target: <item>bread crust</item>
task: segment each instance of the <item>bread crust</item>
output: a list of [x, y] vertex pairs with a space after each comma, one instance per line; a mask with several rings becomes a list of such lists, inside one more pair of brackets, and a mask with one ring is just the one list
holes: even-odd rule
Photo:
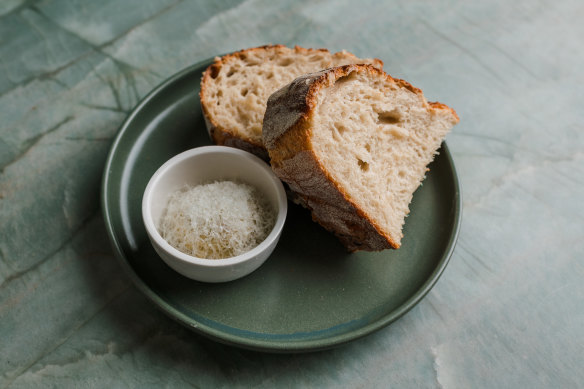
[[[421, 90], [402, 80], [393, 78], [382, 71], [370, 65], [346, 65], [302, 76], [270, 96], [264, 118], [262, 133], [264, 143], [268, 150], [273, 171], [297, 194], [298, 202], [310, 209], [314, 220], [336, 235], [344, 246], [350, 251], [362, 250], [375, 251], [391, 248], [397, 249], [401, 246], [381, 229], [379, 225], [356, 204], [352, 201], [342, 187], [327, 170], [314, 151], [311, 141], [312, 132], [311, 123], [315, 110], [318, 92], [322, 89], [333, 85], [339, 78], [347, 76], [354, 72], [364, 72], [375, 73], [387, 78], [391, 82], [416, 94], [423, 96]], [[451, 108], [439, 103], [428, 104], [428, 110], [454, 112]], [[457, 123], [459, 117], [454, 113]]]
[[[215, 121], [210, 114], [207, 105], [207, 86], [218, 73], [225, 64], [235, 58], [244, 59], [249, 53], [257, 51], [278, 50], [288, 50], [287, 46], [279, 44], [277, 45], [266, 45], [242, 50], [220, 57], [216, 57], [213, 63], [207, 67], [202, 76], [201, 87], [199, 95], [203, 115], [209, 135], [215, 144], [229, 146], [239, 148], [252, 153], [267, 161], [269, 160], [268, 152], [263, 144], [242, 134], [236, 133], [230, 129], [222, 126]], [[329, 50], [323, 48], [315, 49], [296, 46], [293, 49], [296, 54], [308, 55], [320, 52], [329, 53]], [[349, 55], [358, 58], [350, 53], [343, 51], [332, 54], [333, 56], [342, 56]], [[382, 68], [384, 63], [378, 59], [374, 59], [375, 66]]]

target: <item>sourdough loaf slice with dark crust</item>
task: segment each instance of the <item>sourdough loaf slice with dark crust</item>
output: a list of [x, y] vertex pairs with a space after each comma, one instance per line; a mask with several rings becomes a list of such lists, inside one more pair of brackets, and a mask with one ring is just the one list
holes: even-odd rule
[[459, 120], [454, 110], [441, 103], [428, 103], [420, 90], [401, 80], [392, 78], [381, 70], [369, 65], [347, 65], [301, 76], [269, 97], [263, 123], [263, 141], [268, 150], [273, 171], [295, 192], [297, 201], [311, 210], [313, 219], [335, 234], [350, 251], [361, 250], [375, 251], [390, 248], [399, 248], [403, 237], [402, 229], [413, 194], [424, 178], [428, 165], [433, 159], [445, 135]]
[[347, 64], [368, 63], [382, 69], [383, 63], [377, 59], [361, 59], [348, 52], [344, 51], [332, 54], [327, 49], [308, 49], [296, 46], [292, 49], [282, 45], [270, 45], [239, 51], [216, 59], [204, 72], [201, 84], [200, 99], [203, 113], [209, 133], [214, 143], [244, 149], [267, 160], [268, 156], [261, 138], [262, 123], [268, 97], [275, 91], [301, 75], [323, 69]]

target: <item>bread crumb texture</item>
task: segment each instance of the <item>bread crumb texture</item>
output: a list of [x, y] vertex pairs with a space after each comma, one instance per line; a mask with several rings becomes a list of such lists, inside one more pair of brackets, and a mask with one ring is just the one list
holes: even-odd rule
[[275, 224], [276, 214], [261, 192], [248, 184], [230, 181], [218, 181], [195, 186], [186, 186], [169, 196], [168, 204], [159, 225], [159, 231], [162, 237], [172, 246], [182, 252], [199, 258], [216, 259], [233, 257], [249, 251], [261, 243], [268, 235]]
[[[425, 176], [428, 164], [432, 161], [448, 131], [459, 121], [453, 110], [442, 104], [427, 102], [420, 90], [367, 65], [351, 65], [327, 70], [319, 78], [306, 75], [274, 94], [269, 103], [264, 130], [273, 166], [277, 174], [290, 185], [313, 211], [313, 217], [328, 229], [336, 233], [350, 250], [376, 250], [401, 246], [402, 230], [413, 195]], [[291, 95], [300, 90], [306, 103], [295, 111], [288, 102], [298, 100], [302, 97]], [[323, 185], [315, 186], [317, 175], [331, 181], [330, 190], [323, 192]], [[299, 90], [293, 83], [302, 84], [307, 80], [312, 87]], [[371, 234], [383, 236], [385, 242], [381, 247]], [[306, 162], [308, 157], [314, 159], [313, 163]], [[364, 227], [363, 221], [368, 221], [368, 226]], [[294, 124], [289, 118], [296, 118]]]
[[206, 71], [203, 77], [200, 98], [211, 134], [216, 143], [223, 144], [231, 136], [263, 148], [262, 139], [262, 124], [268, 98], [272, 93], [301, 75], [332, 67], [346, 64], [369, 63], [381, 68], [382, 62], [376, 59], [361, 59], [348, 52], [344, 51], [333, 54], [324, 49], [306, 49], [297, 46], [293, 49], [280, 45], [273, 45], [243, 50], [217, 59]]
[[453, 124], [447, 118], [433, 114], [422, 95], [404, 88], [376, 73], [354, 72], [335, 81], [334, 85], [321, 91], [313, 122], [313, 133], [312, 142], [315, 153], [349, 199], [356, 204], [388, 235], [399, 244], [402, 237], [402, 229], [413, 194], [425, 176], [427, 165], [433, 160], [442, 140]]

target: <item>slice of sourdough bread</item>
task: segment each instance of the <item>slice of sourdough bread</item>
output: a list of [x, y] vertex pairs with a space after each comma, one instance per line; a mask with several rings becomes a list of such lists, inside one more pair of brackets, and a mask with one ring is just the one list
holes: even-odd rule
[[296, 46], [292, 49], [282, 45], [273, 45], [247, 49], [219, 58], [204, 71], [201, 84], [200, 97], [202, 109], [210, 136], [216, 144], [237, 147], [253, 153], [267, 160], [268, 156], [261, 139], [262, 123], [268, 97], [275, 91], [301, 75], [336, 66], [348, 64], [369, 63], [381, 69], [384, 63], [377, 59], [361, 59], [348, 52], [344, 51], [332, 54], [327, 49], [307, 49]]
[[373, 251], [400, 247], [403, 226], [413, 194], [424, 178], [428, 165], [433, 159], [445, 135], [460, 120], [454, 110], [440, 103], [428, 103], [420, 90], [401, 80], [395, 79], [371, 65], [347, 65], [301, 76], [269, 97], [263, 124], [263, 140], [268, 150], [273, 170], [283, 181], [287, 182], [301, 204], [311, 210], [313, 219], [335, 234], [350, 251], [361, 250]]

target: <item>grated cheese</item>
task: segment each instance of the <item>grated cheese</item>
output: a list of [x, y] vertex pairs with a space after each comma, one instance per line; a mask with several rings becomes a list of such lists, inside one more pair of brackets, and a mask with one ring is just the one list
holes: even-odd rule
[[159, 226], [159, 232], [168, 243], [182, 252], [199, 258], [214, 259], [228, 258], [242, 254], [254, 248], [266, 238], [275, 224], [276, 214], [267, 201], [257, 189], [247, 184], [230, 181], [219, 181], [195, 186], [186, 186], [171, 195]]

